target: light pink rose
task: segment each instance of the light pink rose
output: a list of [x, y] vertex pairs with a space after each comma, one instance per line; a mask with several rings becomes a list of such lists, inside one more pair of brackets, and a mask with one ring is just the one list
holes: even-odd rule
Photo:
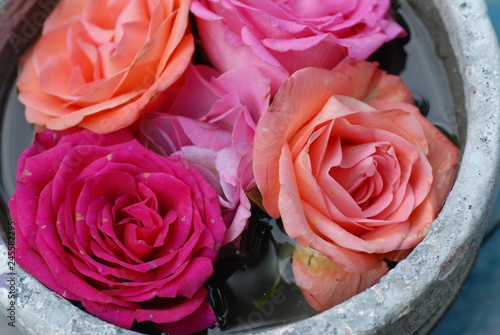
[[198, 171], [178, 156], [162, 157], [145, 148], [125, 129], [116, 133], [101, 135], [73, 128], [64, 132], [44, 131], [37, 134], [33, 145], [24, 151], [19, 160], [16, 191], [9, 203], [12, 218], [16, 223], [16, 262], [50, 289], [68, 299], [80, 301], [87, 311], [108, 322], [126, 328], [131, 328], [134, 322], [145, 322], [171, 334], [190, 334], [212, 326], [217, 321], [214, 312], [206, 299], [207, 293], [204, 284], [214, 274], [213, 266], [226, 232], [216, 192]]
[[252, 167], [252, 145], [256, 123], [269, 104], [269, 80], [254, 68], [239, 68], [220, 74], [210, 67], [200, 65], [189, 67], [184, 81], [176, 88], [172, 88], [163, 93], [155, 110], [144, 114], [140, 124], [144, 145], [161, 154], [166, 155], [178, 153], [202, 172], [218, 192], [220, 202], [223, 208], [223, 216], [228, 228], [225, 244], [234, 241], [244, 229], [250, 216], [250, 202], [244, 192], [254, 186]]
[[65, 129], [77, 125], [99, 133], [108, 133], [130, 125], [139, 118], [142, 109], [154, 100], [157, 94], [168, 87], [180, 77], [191, 60], [194, 49], [194, 42], [188, 26], [190, 0], [137, 0], [125, 1], [103, 0], [62, 0], [45, 22], [41, 36], [31, 51], [23, 58], [22, 69], [18, 81], [19, 99], [27, 107], [25, 112], [28, 122], [57, 130]]
[[202, 43], [209, 59], [217, 69], [222, 72], [241, 66], [255, 66], [271, 79], [272, 92], [275, 93], [281, 84], [296, 70], [310, 66], [330, 69], [345, 59], [365, 60], [383, 44], [397, 37], [404, 37], [406, 32], [389, 16], [390, 0], [322, 0], [287, 0], [283, 1], [273, 0], [194, 0], [190, 10], [195, 14]]
[[377, 70], [377, 64], [365, 62], [344, 63], [333, 70], [309, 68], [298, 71], [281, 87], [270, 107], [258, 123], [254, 144], [254, 171], [256, 183], [263, 197], [263, 206], [272, 217], [281, 217], [286, 233], [302, 246], [317, 250], [344, 271], [360, 273], [380, 268], [384, 258], [406, 253], [419, 243], [442, 207], [453, 181], [459, 150], [411, 104], [413, 100], [409, 89], [396, 77]]

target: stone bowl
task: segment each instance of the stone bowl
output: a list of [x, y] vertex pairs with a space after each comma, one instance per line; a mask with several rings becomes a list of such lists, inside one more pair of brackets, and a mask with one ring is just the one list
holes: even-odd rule
[[[497, 178], [499, 170], [500, 131], [500, 58], [497, 41], [483, 0], [407, 0], [429, 31], [437, 53], [442, 60], [454, 101], [461, 158], [457, 178], [443, 209], [424, 239], [405, 260], [400, 263], [376, 285], [342, 304], [310, 318], [265, 331], [265, 334], [423, 334], [429, 331], [457, 295], [476, 257], [497, 193]], [[15, 225], [9, 224], [8, 211], [5, 204], [6, 196], [2, 189], [3, 200], [0, 204], [0, 218], [3, 227], [0, 243], [0, 309], [24, 334], [95, 334], [108, 335], [137, 333], [108, 324], [80, 310], [69, 302], [49, 290], [18, 267], [14, 272], [9, 268], [8, 247]], [[0, 0], [0, 73], [2, 77], [0, 84], [0, 111], [4, 108], [6, 92], [10, 89], [16, 74], [15, 61], [34, 37], [51, 8], [56, 4], [56, 0]], [[1, 143], [4, 148], [15, 143]]]

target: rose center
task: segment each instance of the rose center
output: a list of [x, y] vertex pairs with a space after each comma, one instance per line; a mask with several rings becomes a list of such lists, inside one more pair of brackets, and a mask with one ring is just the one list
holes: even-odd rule
[[395, 183], [399, 180], [398, 165], [394, 150], [391, 144], [387, 143], [369, 143], [371, 144], [347, 145], [342, 145], [342, 162], [337, 166], [331, 167], [329, 173], [331, 177], [345, 189], [367, 217], [373, 217], [380, 213], [392, 200]]
[[144, 200], [130, 204], [121, 208], [116, 210], [116, 222], [115, 231], [126, 248], [132, 252], [140, 259], [145, 260], [149, 258], [154, 253], [157, 240], [160, 236], [164, 236], [161, 231], [168, 230], [168, 223], [164, 221], [156, 209], [156, 203], [154, 199], [149, 198]]

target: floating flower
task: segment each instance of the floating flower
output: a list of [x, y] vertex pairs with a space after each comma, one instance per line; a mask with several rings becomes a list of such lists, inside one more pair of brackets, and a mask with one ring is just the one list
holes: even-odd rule
[[240, 66], [255, 66], [271, 79], [272, 93], [276, 92], [281, 84], [294, 72], [305, 67], [318, 67], [330, 69], [346, 59], [364, 60], [385, 43], [397, 37], [405, 36], [405, 31], [389, 16], [390, 0], [365, 0], [359, 1], [345, 0], [341, 1], [335, 0], [284, 1], [270, 0], [251, 1], [247, 0], [194, 0], [191, 9], [196, 16], [198, 28], [203, 46], [210, 60], [217, 69], [223, 72]]
[[365, 62], [344, 63], [333, 70], [310, 68], [297, 71], [281, 88], [270, 107], [257, 124], [254, 146], [254, 170], [256, 182], [263, 198], [263, 206], [272, 217], [281, 217], [286, 233], [301, 245], [318, 251], [344, 271], [360, 273], [380, 268], [383, 258], [400, 256], [418, 244], [439, 212], [452, 184], [459, 150], [411, 104], [413, 100], [410, 90], [396, 77], [376, 69], [376, 64]]
[[20, 157], [17, 174], [17, 189], [9, 203], [12, 218], [16, 223], [16, 262], [50, 289], [71, 300], [80, 301], [87, 311], [108, 322], [126, 328], [131, 328], [134, 322], [145, 322], [171, 334], [187, 334], [205, 329], [217, 322], [214, 312], [206, 299], [207, 293], [204, 285], [213, 273], [213, 266], [226, 232], [216, 192], [199, 172], [178, 156], [166, 158], [155, 154], [138, 143], [127, 129], [108, 135], [100, 135], [84, 130], [71, 129], [64, 132], [44, 131], [36, 135], [35, 142]]
[[114, 1], [109, 0], [63, 0], [55, 9], [44, 24], [42, 35], [33, 48], [23, 59], [22, 71], [18, 80], [19, 98], [26, 108], [25, 112], [28, 122], [57, 130], [61, 130], [77, 125], [99, 133], [108, 133], [132, 124], [140, 115], [142, 109], [154, 100], [157, 94], [167, 88], [180, 77], [191, 60], [194, 49], [194, 42], [188, 28], [189, 0], [162, 1], [152, 0]]

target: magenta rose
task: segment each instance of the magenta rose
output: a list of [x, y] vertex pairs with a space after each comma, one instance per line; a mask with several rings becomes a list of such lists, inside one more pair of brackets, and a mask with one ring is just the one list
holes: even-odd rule
[[163, 155], [177, 153], [196, 167], [207, 179], [218, 192], [223, 214], [228, 230], [224, 243], [229, 243], [238, 238], [245, 227], [250, 216], [250, 202], [244, 192], [254, 186], [252, 167], [252, 144], [257, 121], [269, 105], [269, 80], [254, 68], [239, 68], [220, 74], [215, 70], [206, 66], [190, 66], [187, 71], [185, 80], [178, 89], [170, 88], [161, 95], [157, 107], [151, 113], [145, 113], [140, 125], [146, 146]]
[[405, 36], [405, 31], [389, 16], [390, 0], [332, 0], [319, 1], [315, 0], [292, 1], [262, 0], [257, 1], [241, 0], [194, 0], [190, 9], [195, 15], [203, 45], [210, 60], [218, 70], [222, 72], [241, 66], [255, 66], [271, 79], [274, 94], [281, 84], [296, 70], [310, 66], [330, 69], [345, 59], [365, 60], [383, 44], [395, 38]]
[[222, 219], [216, 192], [199, 172], [178, 156], [160, 157], [138, 143], [127, 129], [106, 136], [74, 128], [64, 132], [44, 131], [36, 135], [34, 143], [20, 156], [17, 174], [17, 189], [9, 203], [12, 218], [16, 223], [16, 259], [18, 264], [49, 288], [68, 299], [80, 301], [87, 311], [106, 321], [124, 328], [130, 328], [134, 322], [145, 322], [172, 334], [187, 334], [205, 329], [216, 322], [216, 317], [206, 298], [207, 292], [203, 285], [213, 273], [213, 264], [225, 235], [226, 229]]

